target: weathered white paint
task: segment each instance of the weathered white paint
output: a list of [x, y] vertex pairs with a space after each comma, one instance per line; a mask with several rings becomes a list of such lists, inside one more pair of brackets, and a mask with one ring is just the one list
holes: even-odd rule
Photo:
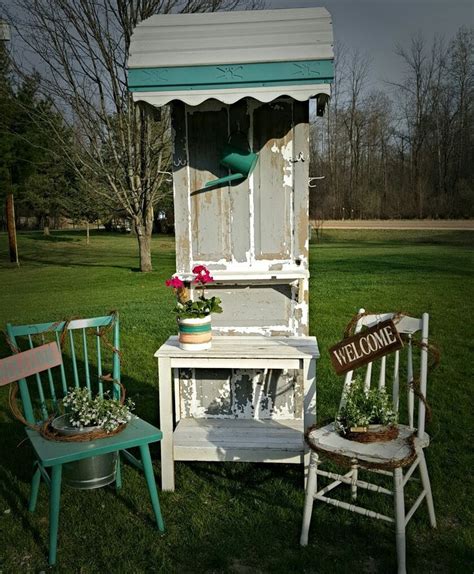
[[238, 333], [242, 335], [253, 335], [253, 334], [265, 336], [272, 336], [273, 333], [278, 332], [285, 332], [292, 336], [294, 330], [294, 326], [278, 325], [270, 325], [272, 326], [260, 327], [256, 326], [252, 327], [236, 327], [232, 326], [230, 327], [219, 326], [213, 327], [213, 331], [219, 332], [221, 334], [233, 334]]
[[[293, 187], [293, 148], [293, 139], [286, 145], [282, 146], [280, 152], [282, 156], [286, 163], [284, 167], [283, 185], [292, 189]], [[290, 220], [294, 220], [294, 213], [292, 209], [293, 203], [292, 201], [290, 204]]]

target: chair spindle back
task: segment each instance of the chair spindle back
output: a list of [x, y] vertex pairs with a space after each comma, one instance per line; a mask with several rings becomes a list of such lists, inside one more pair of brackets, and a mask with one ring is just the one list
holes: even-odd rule
[[[120, 387], [115, 383], [120, 381], [119, 330], [119, 321], [116, 313], [107, 316], [76, 320], [15, 326], [7, 323], [7, 334], [12, 344], [20, 352], [26, 347], [32, 349], [54, 340], [61, 352], [62, 362], [56, 367], [34, 375], [36, 385], [30, 386], [25, 378], [18, 381], [25, 419], [33, 424], [46, 419], [57, 410], [59, 401], [71, 387], [86, 387], [91, 394], [101, 396], [109, 389], [115, 398], [120, 397]], [[113, 380], [112, 386], [104, 384], [103, 376], [110, 372]]]
[[[355, 325], [355, 334], [360, 333], [363, 327], [371, 327], [378, 323], [389, 319], [393, 319], [398, 332], [405, 336], [404, 348], [365, 365], [364, 389], [369, 390], [373, 384], [374, 375], [378, 372], [377, 389], [386, 388], [391, 378], [391, 390], [394, 410], [400, 415], [400, 403], [405, 404], [405, 400], [401, 401], [401, 388], [406, 387], [407, 391], [406, 400], [407, 424], [411, 429], [415, 429], [415, 405], [417, 409], [417, 433], [419, 437], [423, 436], [425, 429], [426, 406], [420, 398], [415, 402], [415, 393], [413, 387], [413, 381], [419, 381], [419, 392], [426, 400], [428, 361], [428, 347], [429, 315], [425, 312], [421, 319], [393, 313], [364, 315], [364, 309], [360, 309], [359, 313], [361, 316]], [[350, 386], [354, 379], [354, 371], [349, 371], [345, 376], [343, 391], [340, 406], [344, 405], [344, 393]], [[419, 358], [415, 357], [414, 350], [413, 337], [417, 332], [421, 332], [421, 341]], [[392, 376], [390, 377], [389, 365], [392, 365]]]

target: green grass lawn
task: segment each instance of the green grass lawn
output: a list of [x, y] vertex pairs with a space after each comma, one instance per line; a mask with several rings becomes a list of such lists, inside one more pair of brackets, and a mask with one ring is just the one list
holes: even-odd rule
[[[126, 464], [123, 473], [124, 487], [118, 496], [112, 487], [90, 492], [63, 489], [60, 522], [57, 572], [107, 572], [232, 572], [242, 574], [253, 572], [381, 573], [396, 572], [395, 537], [389, 525], [315, 503], [309, 547], [302, 549], [298, 544], [303, 505], [302, 468], [288, 465], [177, 463], [177, 492], [160, 494], [167, 531], [163, 537], [155, 530], [143, 475]], [[357, 231], [325, 231], [321, 241], [311, 245], [311, 334], [317, 335], [322, 354], [318, 367], [318, 419], [334, 416], [342, 384], [332, 373], [326, 348], [338, 341], [352, 314], [362, 305], [369, 311], [399, 310], [415, 314], [430, 312], [430, 335], [442, 352], [442, 363], [429, 379], [429, 400], [435, 413], [428, 429], [433, 439], [427, 454], [439, 527], [431, 531], [424, 504], [409, 524], [407, 534], [409, 572], [470, 573], [474, 570], [472, 492], [472, 367], [474, 358], [472, 336], [474, 290], [472, 277], [474, 236], [473, 232]], [[0, 325], [105, 314], [112, 309], [120, 310], [125, 383], [140, 415], [157, 424], [157, 383], [154, 351], [176, 330], [172, 312], [173, 297], [164, 286], [164, 281], [174, 270], [174, 240], [168, 236], [153, 239], [153, 274], [137, 273], [136, 240], [131, 236], [96, 234], [88, 247], [82, 233], [58, 232], [48, 239], [38, 233], [22, 234], [19, 239], [21, 269], [8, 265], [6, 235], [0, 234]], [[32, 455], [20, 424], [12, 419], [8, 409], [6, 389], [0, 391], [0, 573], [48, 571], [47, 558], [48, 509], [46, 487], [42, 485], [36, 514], [27, 511]], [[154, 449], [155, 473], [160, 481], [159, 450]], [[3, 339], [0, 344], [0, 357], [10, 354]], [[382, 500], [377, 508], [387, 510], [387, 501]]]

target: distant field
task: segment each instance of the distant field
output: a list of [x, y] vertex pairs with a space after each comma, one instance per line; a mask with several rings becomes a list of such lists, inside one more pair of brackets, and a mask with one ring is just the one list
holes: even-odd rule
[[[124, 488], [118, 497], [111, 487], [88, 493], [63, 489], [57, 572], [89, 574], [98, 572], [229, 573], [386, 573], [395, 572], [395, 538], [389, 526], [316, 503], [309, 546], [302, 550], [298, 544], [303, 504], [302, 469], [284, 465], [178, 463], [176, 492], [160, 494], [167, 531], [161, 538], [153, 527], [145, 483], [140, 473], [127, 465], [124, 470]], [[314, 233], [311, 248], [311, 334], [317, 335], [322, 355], [318, 365], [318, 419], [334, 416], [341, 388], [330, 367], [327, 348], [341, 337], [344, 327], [359, 306], [371, 311], [400, 310], [417, 315], [427, 310], [431, 317], [431, 336], [442, 352], [442, 364], [430, 377], [429, 400], [435, 413], [429, 429], [433, 441], [427, 453], [439, 527], [431, 531], [424, 506], [408, 525], [408, 564], [410, 573], [471, 573], [474, 563], [472, 493], [472, 442], [468, 433], [472, 425], [473, 303], [474, 231], [324, 230], [320, 243]], [[171, 295], [163, 282], [174, 270], [174, 240], [170, 237], [153, 238], [153, 274], [137, 273], [136, 239], [130, 236], [94, 233], [89, 247], [82, 232], [56, 232], [48, 239], [37, 233], [19, 234], [20, 269], [7, 264], [6, 235], [0, 234], [0, 325], [61, 319], [67, 317], [100, 315], [117, 308], [121, 317], [124, 382], [137, 405], [138, 415], [157, 423], [157, 385], [154, 352], [175, 329]], [[0, 572], [10, 573], [47, 571], [47, 492], [42, 485], [36, 514], [29, 514], [26, 508], [31, 467], [31, 451], [23, 441], [23, 429], [9, 414], [6, 389], [0, 389]], [[158, 481], [161, 474], [157, 449], [152, 452]], [[0, 357], [8, 355], [7, 345], [1, 340]], [[387, 500], [381, 499], [376, 509], [387, 511]]]
[[454, 231], [465, 230], [474, 230], [474, 220], [357, 220], [348, 219], [344, 220], [313, 220], [311, 225], [315, 228], [321, 227], [324, 229], [370, 229], [407, 230], [450, 230]]

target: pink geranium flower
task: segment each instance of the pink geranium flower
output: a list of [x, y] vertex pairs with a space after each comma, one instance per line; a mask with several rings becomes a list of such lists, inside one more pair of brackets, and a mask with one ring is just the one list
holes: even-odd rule
[[193, 272], [195, 275], [193, 282], [203, 285], [213, 282], [214, 280], [209, 271], [204, 265], [198, 265], [193, 268]]
[[166, 286], [171, 287], [176, 289], [184, 287], [184, 284], [182, 280], [177, 277], [173, 277], [170, 279], [165, 281], [166, 285]]
[[197, 265], [192, 269], [193, 273], [198, 274], [198, 275], [204, 272], [205, 273], [209, 273], [209, 270], [203, 265]]

